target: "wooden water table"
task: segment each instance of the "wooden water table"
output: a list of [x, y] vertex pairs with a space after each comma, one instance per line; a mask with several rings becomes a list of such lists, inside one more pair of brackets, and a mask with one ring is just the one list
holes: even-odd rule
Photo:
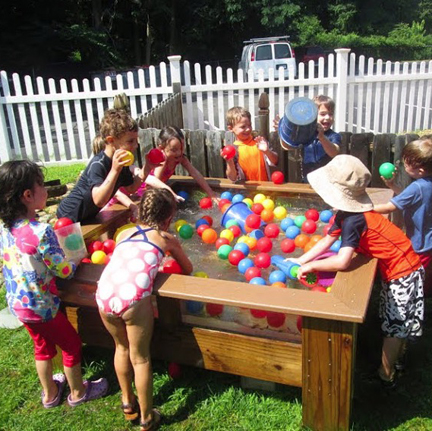
[[[263, 287], [246, 283], [171, 274], [160, 274], [156, 279], [154, 289], [157, 305], [157, 314], [151, 351], [154, 358], [298, 387], [302, 387], [303, 424], [314, 430], [349, 430], [350, 422], [358, 325], [364, 322], [375, 275], [377, 262], [362, 255], [356, 255], [348, 269], [337, 273], [330, 293], [324, 294], [307, 290], [267, 286], [263, 296]], [[266, 332], [241, 332], [222, 324], [211, 327], [199, 324], [199, 319], [185, 322], [182, 316], [182, 300], [188, 300], [282, 313], [293, 316], [302, 316], [302, 332], [284, 339], [268, 336]], [[97, 282], [103, 269], [101, 265], [81, 264], [72, 280], [59, 280], [60, 295], [68, 316], [86, 344], [113, 348], [113, 341], [102, 325], [94, 297]], [[252, 194], [259, 193], [293, 197], [301, 201], [316, 195], [309, 185], [291, 183], [278, 185], [268, 182], [249, 182], [236, 185], [225, 179], [208, 178], [209, 184], [217, 192], [228, 190]], [[119, 205], [98, 215], [97, 222], [81, 227], [86, 241], [112, 236], [118, 227], [128, 222], [128, 211]], [[368, 189], [374, 203], [387, 202], [392, 195], [389, 189]], [[175, 188], [193, 188], [196, 184], [188, 177], [175, 176], [171, 185]]]

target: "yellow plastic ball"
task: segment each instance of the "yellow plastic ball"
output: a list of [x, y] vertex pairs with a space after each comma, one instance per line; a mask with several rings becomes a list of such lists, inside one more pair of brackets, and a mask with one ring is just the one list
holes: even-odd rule
[[134, 156], [130, 151], [126, 151], [127, 154], [124, 157], [123, 155], [122, 161], [127, 161], [124, 166], [131, 166], [134, 162]]
[[198, 271], [193, 274], [193, 276], [201, 278], [209, 278], [208, 274], [207, 273], [202, 271]]
[[261, 203], [265, 209], [272, 211], [274, 211], [273, 210], [275, 206], [274, 201], [271, 199], [266, 199], [261, 202]]
[[97, 264], [105, 264], [106, 254], [104, 251], [100, 250], [97, 250], [92, 253], [91, 258], [92, 263]]
[[179, 230], [183, 225], [188, 224], [186, 220], [180, 219], [176, 221], [174, 225], [176, 231], [180, 231]]
[[255, 195], [253, 201], [255, 203], [262, 203], [266, 198], [267, 197], [263, 194], [259, 193]]
[[251, 207], [253, 204], [253, 203], [252, 199], [248, 198], [244, 198], [246, 199], [243, 199], [243, 202], [247, 204], [250, 209]]
[[241, 236], [240, 236], [237, 241], [237, 243], [244, 243], [246, 242], [248, 237], [245, 235]]
[[116, 241], [117, 241], [117, 236], [123, 231], [130, 228], [135, 227], [136, 227], [136, 224], [134, 223], [129, 223], [125, 225], [124, 225], [117, 229], [115, 233], [114, 232], [113, 240]]
[[234, 235], [232, 231], [228, 229], [223, 229], [220, 234], [220, 238], [224, 238], [228, 240], [230, 242], [232, 242], [234, 238]]
[[285, 219], [287, 215], [287, 212], [286, 208], [282, 207], [283, 206], [279, 206], [275, 208], [273, 212], [276, 218], [280, 220]]
[[246, 237], [245, 243], [249, 246], [250, 251], [254, 251], [257, 246], [257, 240], [254, 238], [250, 237]]

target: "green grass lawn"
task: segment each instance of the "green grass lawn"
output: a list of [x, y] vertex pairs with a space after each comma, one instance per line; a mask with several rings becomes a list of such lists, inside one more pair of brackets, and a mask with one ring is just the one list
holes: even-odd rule
[[[155, 360], [154, 365], [154, 401], [163, 414], [162, 430], [242, 430], [246, 431], [301, 430], [301, 388], [277, 385], [274, 392], [242, 389], [240, 377], [183, 366], [181, 378], [173, 380], [168, 376], [167, 363]], [[40, 388], [34, 364], [32, 343], [25, 329], [20, 328], [14, 330], [0, 329], [0, 403], [0, 431], [29, 431], [52, 430], [84, 431], [91, 430], [118, 431], [138, 429], [138, 425], [126, 423], [120, 409], [120, 394], [113, 366], [113, 350], [84, 346], [83, 372], [86, 378], [106, 376], [110, 384], [109, 394], [104, 398], [71, 409], [65, 401], [58, 407], [51, 410], [43, 409], [40, 400]], [[432, 300], [427, 300], [425, 333], [420, 342], [410, 347], [408, 359], [408, 371], [400, 378], [398, 387], [391, 391], [383, 390], [379, 384], [370, 382], [367, 376], [378, 367], [380, 360], [380, 336], [377, 312], [378, 289], [374, 289], [366, 322], [359, 326], [357, 357], [352, 416], [352, 431], [391, 430], [432, 430], [432, 340], [431, 313]], [[49, 172], [55, 168], [48, 168], [47, 179], [61, 179], [61, 183], [70, 182], [64, 178], [73, 178], [83, 167], [81, 165]], [[4, 286], [0, 291], [0, 309], [6, 307]]]

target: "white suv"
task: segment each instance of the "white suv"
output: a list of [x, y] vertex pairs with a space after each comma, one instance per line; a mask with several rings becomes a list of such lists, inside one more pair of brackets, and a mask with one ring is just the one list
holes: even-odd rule
[[239, 63], [239, 69], [243, 69], [246, 74], [250, 68], [253, 72], [254, 81], [258, 79], [258, 72], [261, 68], [264, 73], [264, 79], [268, 79], [269, 75], [269, 69], [273, 67], [275, 76], [278, 76], [278, 69], [284, 68], [284, 77], [287, 78], [291, 72], [296, 77], [297, 71], [294, 51], [288, 41], [289, 36], [280, 36], [278, 37], [258, 38], [245, 41], [241, 59]]

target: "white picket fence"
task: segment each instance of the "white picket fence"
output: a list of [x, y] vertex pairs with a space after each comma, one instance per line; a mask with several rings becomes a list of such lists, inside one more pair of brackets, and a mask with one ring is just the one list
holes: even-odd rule
[[357, 133], [370, 132], [375, 134], [432, 129], [432, 61], [393, 63], [354, 55], [347, 49], [337, 49], [335, 53], [320, 59], [318, 63], [298, 64], [298, 75], [285, 80], [282, 72], [276, 76], [270, 70], [270, 78], [254, 81], [252, 75], [239, 70], [216, 68], [181, 61], [181, 56], [168, 57], [169, 63], [121, 73], [114, 76], [72, 81], [36, 78], [14, 74], [10, 78], [5, 71], [0, 71], [0, 162], [18, 158], [28, 158], [50, 164], [82, 160], [87, 161], [91, 156], [91, 141], [97, 132], [97, 126], [104, 110], [111, 106], [115, 95], [124, 92], [129, 97], [132, 116], [136, 118], [166, 98], [173, 92], [172, 82], [181, 82], [185, 129], [225, 130], [225, 113], [231, 107], [237, 105], [244, 106], [251, 112], [254, 126], [258, 115], [258, 96], [265, 91], [270, 95], [270, 119], [283, 114], [286, 103], [295, 97], [304, 96], [311, 98], [318, 94], [326, 94], [336, 100], [335, 130]]

